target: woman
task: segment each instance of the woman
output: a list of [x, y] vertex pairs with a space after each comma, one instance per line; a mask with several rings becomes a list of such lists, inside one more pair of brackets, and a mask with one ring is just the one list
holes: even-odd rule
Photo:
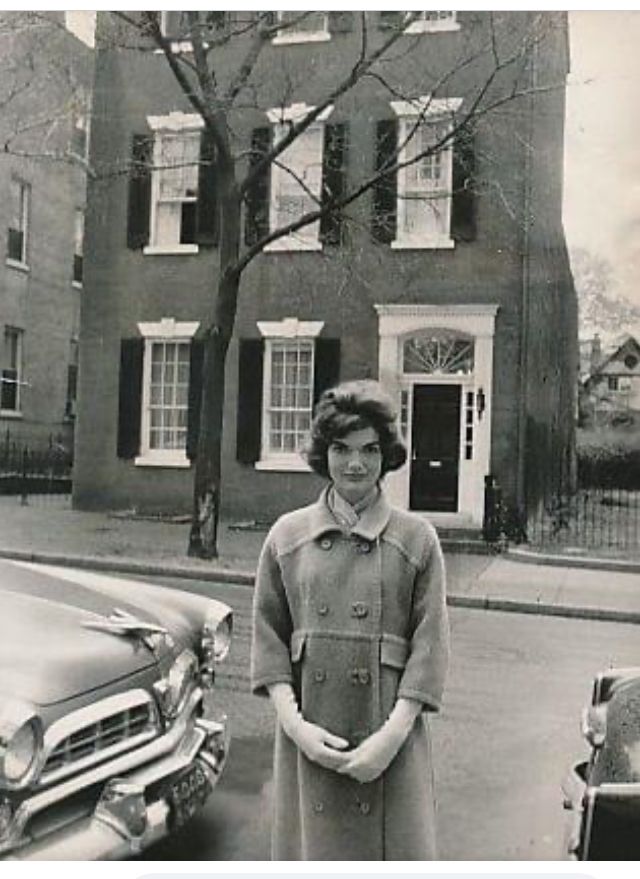
[[307, 457], [311, 467], [330, 481], [316, 503], [280, 517], [267, 536], [258, 567], [253, 613], [252, 688], [256, 694], [269, 694], [277, 714], [274, 770], [273, 859], [430, 859], [435, 857], [433, 779], [426, 713], [439, 709], [448, 657], [448, 631], [442, 554], [434, 528], [422, 517], [390, 506], [379, 486], [384, 474], [403, 465], [407, 454], [398, 434], [393, 405], [375, 381], [346, 382], [324, 393], [317, 405]]

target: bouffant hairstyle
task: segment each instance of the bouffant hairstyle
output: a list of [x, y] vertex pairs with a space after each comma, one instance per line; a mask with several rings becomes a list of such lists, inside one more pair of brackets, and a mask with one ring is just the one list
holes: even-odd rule
[[317, 403], [311, 428], [310, 442], [304, 455], [313, 470], [322, 476], [328, 476], [327, 451], [334, 440], [354, 431], [370, 427], [376, 431], [380, 442], [382, 457], [382, 474], [398, 469], [405, 463], [407, 453], [397, 427], [397, 415], [391, 399], [382, 389], [378, 382], [370, 380], [358, 380], [343, 383], [325, 391]]

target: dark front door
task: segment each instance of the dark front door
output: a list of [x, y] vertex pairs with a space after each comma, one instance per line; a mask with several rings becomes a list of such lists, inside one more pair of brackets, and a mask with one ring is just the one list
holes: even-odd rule
[[412, 436], [412, 452], [410, 486], [410, 508], [414, 510], [456, 512], [458, 507], [461, 387], [456, 385], [415, 385], [413, 391]]

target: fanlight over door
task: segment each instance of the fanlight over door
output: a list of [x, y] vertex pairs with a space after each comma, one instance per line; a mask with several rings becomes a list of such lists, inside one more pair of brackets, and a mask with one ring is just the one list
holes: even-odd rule
[[473, 337], [443, 329], [434, 329], [410, 336], [403, 342], [403, 373], [417, 373], [437, 375], [470, 375], [474, 369], [474, 342]]

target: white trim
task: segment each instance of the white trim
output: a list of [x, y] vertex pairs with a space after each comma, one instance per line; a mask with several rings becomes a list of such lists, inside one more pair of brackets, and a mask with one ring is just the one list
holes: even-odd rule
[[[323, 250], [322, 241], [310, 239], [306, 240], [300, 237], [296, 237], [297, 233], [292, 233], [272, 241], [263, 248], [263, 253], [278, 252], [317, 252]], [[313, 222], [308, 226], [314, 226]]]
[[163, 131], [179, 133], [190, 130], [198, 130], [204, 128], [204, 120], [200, 114], [187, 114], [181, 111], [173, 111], [168, 114], [160, 116], [147, 116], [147, 124], [152, 131]]
[[166, 339], [185, 338], [189, 339], [193, 337], [200, 326], [200, 322], [178, 322], [172, 317], [166, 317], [157, 322], [138, 322], [137, 326], [140, 333], [144, 338], [151, 338], [161, 340]]
[[[308, 105], [303, 102], [298, 102], [285, 107], [276, 107], [266, 110], [266, 114], [269, 121], [275, 125], [287, 122], [295, 123], [310, 113], [315, 110], [315, 106]], [[318, 116], [311, 125], [326, 121], [333, 111], [335, 105], [328, 105]]]
[[187, 255], [199, 253], [199, 245], [195, 244], [178, 244], [169, 246], [145, 245], [143, 248], [143, 254], [149, 256], [172, 255]]
[[9, 257], [6, 257], [5, 262], [6, 265], [22, 272], [28, 273], [30, 270], [30, 266], [26, 263], [21, 262], [13, 259]]
[[5, 418], [17, 420], [23, 419], [24, 413], [20, 410], [6, 410], [2, 409], [0, 412], [0, 418]]
[[279, 321], [258, 321], [257, 325], [262, 337], [269, 338], [289, 339], [298, 338], [314, 338], [318, 336], [324, 327], [324, 321], [301, 321], [295, 317], [289, 317]]
[[[412, 304], [374, 304], [379, 320], [379, 380], [392, 397], [400, 402], [401, 390], [408, 390], [407, 442], [411, 446], [411, 430], [413, 386], [423, 384], [449, 384], [460, 385], [462, 395], [482, 389], [485, 397], [485, 409], [482, 416], [474, 421], [473, 456], [471, 460], [464, 460], [465, 438], [461, 432], [458, 496], [458, 511], [454, 514], [425, 514], [430, 518], [450, 517], [451, 524], [472, 524], [478, 527], [482, 524], [484, 500], [484, 476], [488, 474], [490, 465], [493, 370], [493, 350], [496, 316], [500, 307], [495, 303], [454, 305]], [[404, 374], [402, 368], [402, 348], [407, 335], [431, 328], [444, 328], [474, 337], [474, 372], [468, 375]], [[404, 508], [409, 507], [410, 465], [387, 475], [386, 484], [391, 499]], [[461, 417], [464, 417], [465, 399], [461, 396]]]
[[428, 94], [409, 101], [405, 100], [390, 102], [390, 105], [398, 117], [409, 117], [422, 115], [426, 118], [446, 115], [456, 113], [461, 107], [463, 100], [462, 98], [436, 98]]
[[429, 20], [423, 18], [419, 18], [413, 21], [404, 29], [404, 33], [409, 34], [415, 34], [451, 32], [460, 30], [460, 23], [455, 16], [455, 11], [452, 18]]
[[71, 286], [75, 289], [82, 290], [83, 288], [83, 282], [75, 281], [77, 280], [72, 280]]
[[261, 459], [255, 462], [254, 468], [259, 471], [301, 472], [312, 472], [312, 468], [300, 455], [300, 453], [294, 452], [290, 456], [280, 455]]
[[[324, 13], [324, 27], [322, 30], [310, 31], [296, 31], [294, 27], [290, 27], [284, 24], [282, 30], [282, 34], [279, 30], [272, 38], [271, 41], [272, 45], [287, 45], [311, 42], [324, 42], [331, 39], [331, 33], [329, 29], [329, 18], [328, 13]], [[280, 12], [276, 12], [278, 23], [281, 23]]]
[[455, 249], [455, 241], [450, 238], [425, 238], [408, 237], [394, 240], [390, 243], [391, 249], [398, 250], [429, 249]]
[[134, 460], [134, 465], [144, 467], [160, 467], [189, 468], [191, 464], [184, 451], [180, 450], [155, 450], [145, 452], [138, 456]]

